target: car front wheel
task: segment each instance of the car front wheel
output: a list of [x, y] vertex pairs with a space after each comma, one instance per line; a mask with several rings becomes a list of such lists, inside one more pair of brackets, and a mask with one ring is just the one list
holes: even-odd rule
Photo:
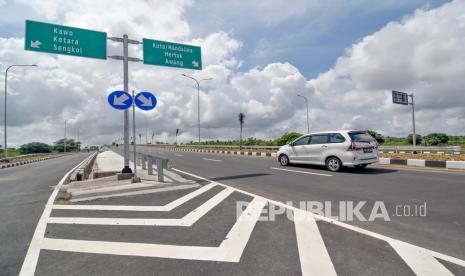
[[326, 161], [326, 165], [327, 169], [333, 172], [335, 172], [339, 171], [342, 167], [342, 162], [336, 157], [328, 157]]
[[279, 156], [279, 162], [281, 166], [288, 166], [289, 164], [289, 159], [287, 155], [283, 154]]

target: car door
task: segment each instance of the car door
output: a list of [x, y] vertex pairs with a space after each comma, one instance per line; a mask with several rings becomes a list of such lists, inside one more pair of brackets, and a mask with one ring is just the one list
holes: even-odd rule
[[309, 143], [306, 147], [307, 153], [308, 154], [306, 159], [310, 163], [320, 163], [322, 159], [321, 156], [323, 156], [328, 147], [328, 135], [326, 134], [314, 134], [316, 135], [311, 135], [311, 137]]
[[289, 157], [291, 162], [301, 162], [305, 161], [305, 157], [307, 156], [306, 147], [308, 144], [309, 140], [309, 136], [304, 136], [295, 141], [289, 145], [291, 148], [290, 156]]

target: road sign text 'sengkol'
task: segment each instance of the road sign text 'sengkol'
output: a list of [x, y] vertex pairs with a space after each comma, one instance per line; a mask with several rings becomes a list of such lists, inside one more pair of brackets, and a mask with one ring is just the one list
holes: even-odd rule
[[155, 40], [147, 39], [143, 39], [143, 56], [144, 64], [156, 65], [200, 70], [202, 69], [201, 48], [197, 46]]
[[85, 57], [101, 59], [106, 59], [107, 55], [107, 36], [105, 32], [101, 32], [65, 26], [26, 20], [25, 49], [26, 50], [51, 53]]

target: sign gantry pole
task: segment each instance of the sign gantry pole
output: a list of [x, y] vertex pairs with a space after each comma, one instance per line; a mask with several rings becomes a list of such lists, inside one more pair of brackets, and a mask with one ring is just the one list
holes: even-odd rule
[[412, 117], [413, 135], [412, 139], [413, 143], [413, 146], [415, 149], [416, 145], [416, 136], [415, 119], [415, 111], [414, 94], [412, 93], [408, 96], [411, 97], [411, 101], [410, 105], [412, 106]]
[[[128, 44], [141, 44], [141, 42], [134, 40], [128, 38], [128, 35], [124, 34], [123, 38], [113, 37], [108, 37], [108, 39], [114, 41], [123, 43], [123, 56], [107, 56], [110, 58], [123, 61], [123, 67], [124, 89], [125, 92], [129, 93], [129, 87], [128, 66], [129, 61], [139, 62], [143, 60], [136, 58], [132, 58], [128, 56]], [[133, 173], [129, 165], [129, 143], [130, 145], [129, 138], [129, 112], [126, 108], [124, 111], [124, 166], [121, 173]]]

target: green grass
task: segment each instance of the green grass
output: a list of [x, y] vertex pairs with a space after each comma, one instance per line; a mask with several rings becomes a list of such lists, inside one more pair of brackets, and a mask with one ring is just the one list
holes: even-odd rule
[[[22, 154], [18, 151], [20, 150], [14, 149], [9, 149], [8, 152], [8, 157], [10, 158], [15, 157], [20, 155]], [[0, 149], [0, 158], [4, 158], [4, 153], [3, 149]]]

